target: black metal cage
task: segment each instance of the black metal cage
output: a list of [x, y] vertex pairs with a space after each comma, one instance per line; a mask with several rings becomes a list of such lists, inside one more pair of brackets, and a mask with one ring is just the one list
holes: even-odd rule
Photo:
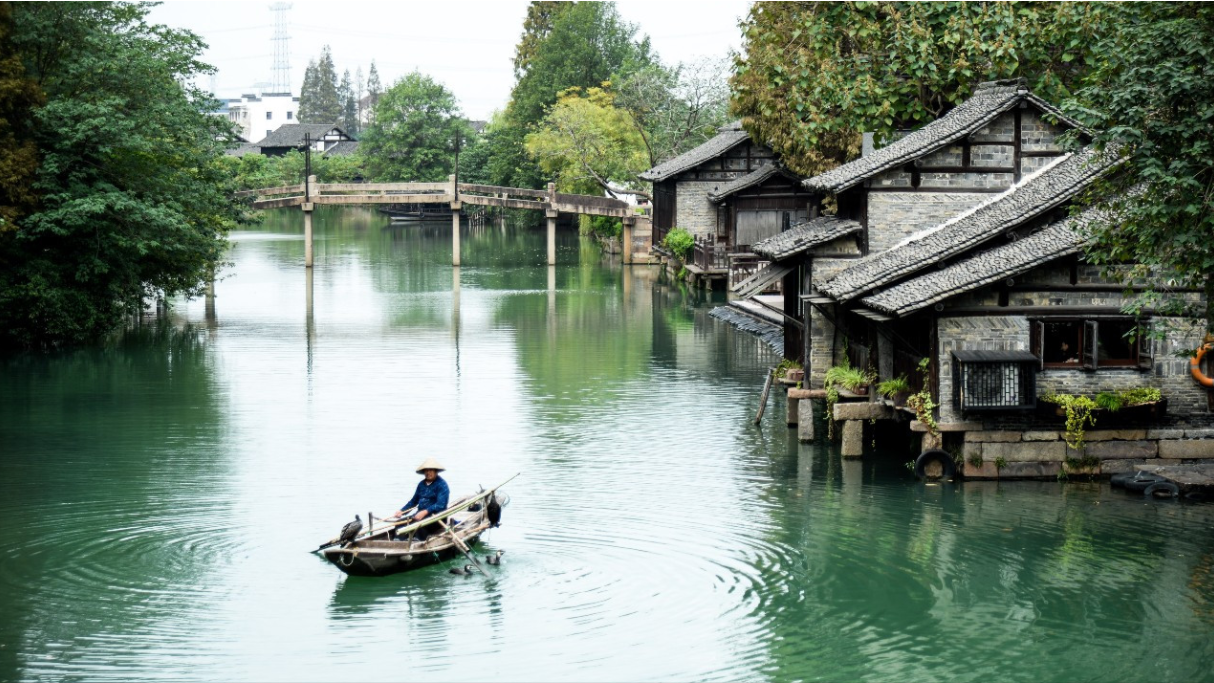
[[954, 351], [953, 356], [953, 395], [955, 407], [962, 411], [1030, 410], [1036, 407], [1036, 379], [1035, 368], [1039, 359], [1028, 351]]

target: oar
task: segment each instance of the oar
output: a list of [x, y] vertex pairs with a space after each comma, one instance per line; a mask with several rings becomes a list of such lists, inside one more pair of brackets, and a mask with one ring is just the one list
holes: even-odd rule
[[478, 560], [472, 555], [467, 547], [451, 528], [446, 524], [446, 520], [439, 520], [438, 522], [451, 538], [456, 546], [461, 550], [467, 559], [473, 563], [473, 564], [482, 575], [488, 577], [487, 573], [481, 566]]

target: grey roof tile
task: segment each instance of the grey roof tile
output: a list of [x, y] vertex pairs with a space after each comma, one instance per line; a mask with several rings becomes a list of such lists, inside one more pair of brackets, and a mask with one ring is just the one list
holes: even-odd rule
[[725, 152], [737, 145], [750, 139], [749, 134], [742, 129], [740, 120], [719, 128], [716, 136], [697, 147], [662, 163], [638, 175], [642, 181], [659, 182], [700, 164]]
[[352, 140], [340, 141], [325, 151], [325, 156], [347, 156], [355, 153], [359, 146], [359, 142]]
[[838, 301], [846, 301], [911, 274], [924, 267], [971, 249], [1017, 225], [1041, 215], [1075, 196], [1117, 161], [1115, 153], [1098, 153], [1090, 147], [1075, 153], [1064, 156], [992, 199], [939, 225], [917, 233], [902, 243], [886, 251], [866, 257], [824, 282], [815, 282], [816, 290]]
[[788, 230], [755, 243], [751, 248], [755, 253], [775, 261], [785, 260], [816, 246], [827, 243], [843, 236], [862, 230], [862, 225], [856, 221], [830, 216], [823, 216], [794, 225]]
[[740, 177], [721, 186], [714, 192], [709, 194], [710, 201], [717, 203], [738, 192], [761, 183], [776, 175], [782, 175], [792, 181], [797, 182], [802, 181], [800, 177], [785, 168], [777, 162], [772, 162], [761, 166], [750, 173]]
[[941, 117], [908, 134], [900, 139], [865, 156], [804, 181], [805, 187], [812, 190], [833, 193], [842, 191], [878, 174], [900, 166], [974, 133], [1023, 100], [1027, 100], [1038, 107], [1075, 127], [1079, 127], [1078, 123], [1066, 117], [1056, 108], [1030, 93], [1021, 79], [979, 84], [972, 96]]
[[1028, 237], [977, 254], [941, 270], [928, 273], [862, 299], [862, 304], [881, 312], [903, 316], [962, 293], [992, 284], [1004, 279], [1017, 276], [1043, 264], [1081, 251], [1084, 243], [1081, 226], [1094, 216], [1096, 210], [1090, 209], [1082, 214], [1054, 224]]
[[335, 130], [339, 131], [341, 135], [348, 138], [344, 131], [335, 124], [284, 124], [256, 144], [260, 147], [302, 147], [305, 143], [305, 134], [311, 135], [311, 140], [315, 141]]

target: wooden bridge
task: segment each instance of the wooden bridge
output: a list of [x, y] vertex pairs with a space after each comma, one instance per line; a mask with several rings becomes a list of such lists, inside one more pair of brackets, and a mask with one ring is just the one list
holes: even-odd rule
[[[559, 213], [620, 217], [624, 225], [624, 245], [631, 245], [636, 217], [631, 206], [622, 201], [606, 197], [557, 193], [553, 184], [549, 183], [547, 191], [473, 184], [456, 183], [455, 176], [450, 176], [445, 183], [357, 183], [321, 184], [312, 175], [307, 182], [296, 185], [250, 190], [237, 193], [240, 197], [253, 197], [252, 207], [259, 209], [285, 208], [299, 206], [304, 214], [305, 250], [305, 266], [313, 267], [312, 213], [316, 205], [412, 204], [448, 205], [452, 211], [452, 265], [460, 266], [460, 246], [459, 223], [463, 204], [504, 208], [543, 210], [547, 219], [547, 265], [555, 265], [555, 225]], [[631, 249], [624, 248], [625, 263], [631, 263]]]

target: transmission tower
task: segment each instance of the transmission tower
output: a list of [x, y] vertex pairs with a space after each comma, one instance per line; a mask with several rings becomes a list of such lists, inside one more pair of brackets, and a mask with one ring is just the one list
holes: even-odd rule
[[272, 39], [274, 47], [274, 61], [272, 73], [272, 92], [291, 94], [289, 43], [289, 36], [287, 28], [287, 11], [291, 9], [292, 4], [285, 2], [277, 2], [270, 5], [270, 9], [274, 14], [274, 34]]

